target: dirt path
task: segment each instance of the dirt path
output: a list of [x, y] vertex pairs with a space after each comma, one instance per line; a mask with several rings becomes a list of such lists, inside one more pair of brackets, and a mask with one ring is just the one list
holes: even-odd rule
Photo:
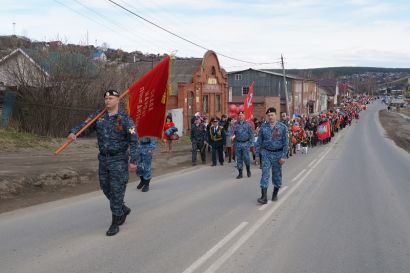
[[408, 119], [402, 116], [395, 112], [389, 112], [386, 110], [381, 110], [379, 113], [379, 118], [382, 125], [386, 131], [389, 138], [393, 140], [397, 145], [405, 150], [410, 153], [410, 109], [401, 110], [401, 114], [405, 115], [409, 117]]
[[[20, 149], [11, 152], [5, 151], [0, 151], [0, 213], [37, 204], [64, 198], [92, 191], [99, 190], [98, 176], [97, 175], [98, 163], [97, 156], [98, 152], [95, 139], [80, 139], [61, 154], [56, 157], [53, 153], [55, 147], [48, 148], [24, 149]], [[162, 146], [160, 144], [154, 153], [153, 166], [153, 181], [155, 184], [155, 176], [157, 176], [182, 169], [191, 167], [191, 148], [189, 144], [180, 143], [173, 146], [174, 150], [171, 154], [165, 153], [161, 153]], [[135, 174], [130, 174], [130, 183], [138, 180]]]

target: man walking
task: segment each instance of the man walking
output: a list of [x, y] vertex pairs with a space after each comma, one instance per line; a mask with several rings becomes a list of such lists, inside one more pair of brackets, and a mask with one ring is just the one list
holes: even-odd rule
[[226, 143], [226, 136], [225, 131], [223, 127], [219, 126], [219, 118], [215, 118], [212, 120], [212, 124], [209, 129], [209, 144], [211, 145], [212, 149], [212, 165], [210, 166], [216, 166], [217, 164], [217, 153], [220, 165], [223, 165], [224, 161], [223, 154], [223, 148]]
[[237, 162], [238, 174], [237, 179], [241, 179], [243, 176], [243, 163], [245, 162], [247, 173], [248, 178], [251, 176], [250, 165], [250, 148], [253, 143], [253, 139], [254, 137], [252, 127], [249, 122], [244, 120], [244, 113], [242, 110], [238, 115], [238, 121], [234, 125], [234, 147], [235, 155]]
[[196, 165], [197, 151], [198, 150], [200, 151], [201, 159], [203, 164], [207, 163], [206, 162], [205, 143], [206, 141], [206, 128], [204, 124], [201, 121], [200, 117], [197, 117], [192, 125], [191, 132], [191, 137], [190, 137], [192, 145], [192, 165], [194, 166]]
[[272, 183], [274, 187], [272, 197], [272, 201], [276, 201], [279, 190], [282, 184], [282, 165], [284, 164], [287, 157], [289, 140], [287, 127], [281, 122], [277, 122], [276, 110], [274, 107], [270, 107], [266, 112], [268, 122], [262, 124], [258, 134], [257, 147], [257, 154], [261, 153], [262, 159], [262, 176], [260, 182], [261, 196], [257, 201], [262, 204], [267, 204], [267, 190], [269, 183], [270, 172], [272, 169]]
[[[92, 131], [96, 131], [97, 135], [99, 150], [99, 174], [100, 186], [103, 192], [109, 201], [112, 214], [112, 221], [111, 225], [106, 233], [107, 237], [119, 233], [119, 225], [123, 224], [127, 216], [131, 211], [124, 203], [124, 196], [129, 176], [128, 171], [135, 171], [138, 158], [138, 138], [137, 129], [132, 120], [127, 114], [119, 110], [119, 93], [114, 90], [109, 90], [104, 93], [104, 100], [107, 111], [94, 123], [84, 132], [89, 135]], [[75, 133], [83, 127], [93, 118], [99, 113], [96, 112], [78, 126], [71, 129], [68, 139], [72, 141], [76, 139]], [[129, 157], [128, 150], [131, 152]]]

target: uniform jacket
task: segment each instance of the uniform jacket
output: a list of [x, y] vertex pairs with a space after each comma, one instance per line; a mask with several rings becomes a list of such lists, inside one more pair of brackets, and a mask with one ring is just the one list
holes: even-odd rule
[[256, 147], [258, 155], [260, 153], [261, 149], [274, 150], [278, 149], [282, 149], [281, 158], [287, 158], [289, 141], [288, 134], [288, 129], [286, 125], [281, 122], [277, 122], [273, 129], [268, 122], [262, 124], [259, 131], [257, 143]]
[[220, 144], [225, 145], [226, 143], [226, 134], [224, 129], [220, 126], [213, 126], [213, 125], [209, 127], [208, 142], [212, 145]]
[[251, 145], [253, 144], [253, 140], [254, 136], [252, 126], [248, 121], [243, 121], [241, 124], [238, 120], [233, 126], [234, 134], [235, 136], [234, 141], [237, 142], [248, 142], [250, 146]]
[[191, 137], [190, 135], [191, 142], [196, 143], [205, 143], [203, 142], [207, 140], [206, 128], [205, 125], [201, 123], [197, 126], [194, 124], [192, 124], [191, 131]]
[[[134, 164], [138, 161], [138, 134], [136, 126], [132, 120], [125, 112], [120, 111], [116, 114], [111, 116], [106, 112], [83, 133], [87, 136], [94, 131], [96, 131], [100, 154], [125, 154], [130, 147], [130, 162]], [[98, 111], [88, 117], [86, 121], [82, 122], [79, 126], [75, 127], [70, 130], [71, 133], [76, 133], [101, 111]]]

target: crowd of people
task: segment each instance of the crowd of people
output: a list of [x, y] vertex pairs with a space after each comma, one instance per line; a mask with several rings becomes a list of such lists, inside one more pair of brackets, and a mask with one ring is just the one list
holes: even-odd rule
[[[370, 99], [369, 97], [362, 97], [357, 100], [346, 100], [343, 105], [328, 112], [313, 116], [295, 116], [291, 118], [283, 113], [278, 120], [275, 107], [269, 107], [266, 112], [266, 117], [259, 119], [245, 120], [243, 111], [238, 113], [237, 119], [230, 118], [226, 115], [211, 118], [208, 123], [208, 118], [196, 113], [191, 122], [192, 164], [196, 165], [197, 154], [199, 150], [202, 163], [206, 165], [206, 151], [212, 152], [212, 166], [223, 165], [227, 158], [230, 163], [233, 159], [238, 172], [236, 179], [242, 179], [244, 167], [247, 177], [251, 177], [250, 158], [251, 153], [255, 163], [260, 162], [262, 173], [260, 181], [261, 197], [257, 199], [260, 204], [267, 204], [267, 191], [271, 175], [273, 184], [272, 201], [277, 201], [279, 190], [282, 184], [282, 166], [288, 157], [293, 155], [300, 150], [307, 152], [308, 147], [312, 147], [330, 142], [335, 133], [359, 119], [359, 112], [365, 108]], [[131, 210], [124, 202], [124, 196], [129, 177], [129, 172], [135, 172], [140, 179], [137, 189], [143, 192], [149, 191], [151, 172], [152, 154], [157, 145], [156, 138], [150, 137], [139, 137], [137, 128], [129, 115], [119, 108], [119, 92], [115, 90], [108, 90], [103, 93], [105, 107], [105, 111], [97, 111], [80, 124], [69, 131], [68, 141], [74, 141], [81, 132], [86, 135], [96, 131], [99, 150], [98, 158], [100, 187], [109, 202], [112, 215], [111, 225], [106, 232], [106, 236], [113, 236], [119, 232]], [[165, 143], [163, 152], [172, 152], [172, 142], [178, 138], [177, 129], [172, 120], [172, 116], [168, 115], [165, 122], [163, 139]], [[82, 128], [89, 126], [83, 133]], [[88, 124], [92, 120], [96, 121]]]
[[[349, 99], [345, 100], [340, 106], [323, 113], [312, 115], [295, 115], [291, 117], [284, 112], [280, 114], [280, 121], [287, 126], [288, 130], [289, 144], [287, 157], [291, 157], [298, 153], [303, 154], [307, 154], [308, 150], [318, 145], [324, 145], [330, 142], [336, 133], [350, 125], [354, 122], [359, 120], [360, 113], [370, 101], [370, 97], [364, 96], [355, 100]], [[212, 162], [211, 166], [216, 166], [218, 162], [222, 166], [226, 159], [228, 163], [236, 160], [234, 145], [235, 128], [241, 117], [234, 119], [225, 115], [209, 118], [197, 112], [191, 120], [191, 133], [190, 137], [192, 144], [192, 164], [194, 167], [197, 163], [197, 153], [199, 153], [203, 164], [206, 164], [206, 151], [211, 153]], [[262, 124], [267, 122], [266, 117], [258, 119], [254, 118], [248, 122], [252, 125], [253, 138], [250, 144], [250, 148], [249, 152], [252, 156], [255, 164], [260, 164], [261, 162], [255, 160], [258, 156], [256, 153], [256, 145], [258, 134]], [[168, 143], [173, 141], [164, 133], [164, 142]], [[168, 121], [164, 128], [165, 132], [169, 127]]]

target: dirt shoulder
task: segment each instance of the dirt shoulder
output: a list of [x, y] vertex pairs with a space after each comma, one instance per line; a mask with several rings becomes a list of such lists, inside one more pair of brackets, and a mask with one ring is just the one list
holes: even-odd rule
[[410, 109], [403, 109], [398, 113], [393, 111], [389, 112], [386, 110], [381, 110], [379, 113], [379, 118], [381, 123], [383, 127], [386, 131], [388, 137], [394, 141], [396, 145], [404, 149], [410, 153]]
[[[80, 139], [71, 145], [68, 149], [58, 156], [52, 153], [64, 140], [44, 140], [32, 146], [20, 145], [25, 142], [2, 146], [0, 153], [0, 213], [20, 208], [64, 198], [93, 191], [99, 190], [98, 173], [97, 175], [98, 163], [97, 157], [98, 151], [95, 139]], [[153, 162], [153, 183], [156, 176], [191, 167], [191, 147], [185, 140], [174, 144], [174, 149], [172, 153], [161, 153], [162, 147], [160, 143], [154, 153]], [[130, 182], [137, 181], [136, 174], [130, 174]], [[3, 144], [8, 141], [3, 140]]]

